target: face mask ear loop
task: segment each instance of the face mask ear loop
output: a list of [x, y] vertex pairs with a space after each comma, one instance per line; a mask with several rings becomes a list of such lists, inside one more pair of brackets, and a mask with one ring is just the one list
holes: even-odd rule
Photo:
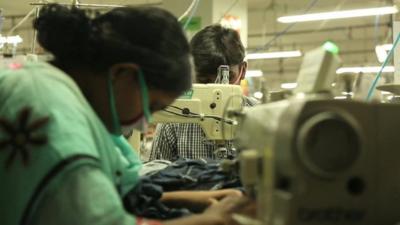
[[114, 92], [112, 84], [112, 80], [111, 73], [108, 77], [108, 88], [109, 105], [111, 112], [113, 127], [112, 125], [113, 131], [111, 132], [117, 135], [121, 135], [121, 127], [119, 121], [118, 115], [117, 113], [115, 99]]
[[148, 90], [144, 77], [142, 70], [139, 70], [138, 77], [139, 81], [140, 89], [142, 100], [142, 105], [145, 118], [148, 123], [151, 123], [152, 119], [152, 116], [150, 111], [149, 100]]
[[[113, 130], [111, 136], [111, 137], [114, 143], [118, 148], [129, 163], [129, 165], [127, 165], [127, 169], [135, 171], [138, 170], [141, 165], [141, 163], [138, 157], [134, 154], [135, 150], [133, 148], [122, 135], [121, 124], [120, 126], [119, 118], [117, 113], [115, 100], [114, 89], [112, 83], [112, 78], [111, 74], [109, 74], [108, 79], [108, 87], [108, 91], [109, 105], [111, 112], [113, 126]], [[123, 179], [121, 182], [122, 186], [124, 182], [124, 180]], [[125, 180], [131, 179], [133, 178], [128, 178]], [[137, 173], [133, 174], [134, 175]]]

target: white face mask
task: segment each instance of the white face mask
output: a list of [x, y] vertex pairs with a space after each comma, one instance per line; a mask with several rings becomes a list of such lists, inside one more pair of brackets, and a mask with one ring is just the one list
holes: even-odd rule
[[142, 117], [132, 124], [128, 125], [121, 125], [122, 134], [125, 136], [131, 136], [133, 130], [136, 130], [142, 133], [143, 133], [147, 132], [148, 128], [148, 123], [145, 117], [146, 116], [142, 116]]

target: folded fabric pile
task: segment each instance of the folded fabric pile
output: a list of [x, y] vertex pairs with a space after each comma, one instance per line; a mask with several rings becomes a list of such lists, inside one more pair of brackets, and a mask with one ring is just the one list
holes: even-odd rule
[[180, 159], [174, 162], [173, 162], [166, 168], [148, 176], [153, 183], [162, 186], [164, 191], [191, 190], [216, 190], [228, 188], [241, 188], [242, 186], [238, 175], [235, 171], [229, 172], [225, 172], [220, 169], [220, 161], [215, 160], [197, 159], [193, 160], [187, 159]]

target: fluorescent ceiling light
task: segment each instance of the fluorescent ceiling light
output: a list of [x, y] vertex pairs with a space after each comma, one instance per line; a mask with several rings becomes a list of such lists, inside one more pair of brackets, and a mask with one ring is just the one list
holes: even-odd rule
[[246, 73], [245, 77], [247, 78], [252, 77], [259, 77], [263, 76], [263, 72], [260, 70], [247, 70]]
[[347, 99], [347, 96], [335, 96], [334, 99], [339, 99], [340, 100]]
[[298, 51], [285, 51], [277, 52], [259, 53], [255, 53], [247, 54], [246, 58], [244, 58], [248, 60], [259, 59], [269, 59], [282, 58], [299, 57], [302, 55], [301, 51], [297, 50]]
[[390, 51], [392, 49], [393, 45], [394, 44], [383, 44], [385, 45], [380, 45], [381, 47], [387, 51]]
[[327, 12], [317, 13], [298, 15], [279, 17], [277, 20], [282, 23], [288, 23], [303, 22], [323, 20], [338, 19], [358, 17], [372, 16], [390, 14], [394, 14], [398, 12], [397, 6], [390, 6], [386, 7], [372, 8], [361, 9]]
[[342, 95], [353, 95], [355, 93], [351, 92], [348, 92], [344, 91], [343, 90]]
[[263, 93], [259, 91], [258, 91], [254, 93], [254, 97], [258, 99], [261, 99], [263, 97]]
[[10, 44], [14, 44], [15, 45], [20, 43], [24, 40], [18, 35], [16, 36], [0, 36], [0, 43], [1, 45], [6, 43]]
[[375, 51], [378, 61], [378, 62], [383, 63], [388, 55], [387, 51], [382, 47], [381, 46], [377, 46], [375, 47]]
[[382, 63], [383, 63], [388, 55], [388, 52], [392, 49], [393, 45], [394, 44], [386, 44], [382, 45], [378, 45], [375, 47], [375, 51], [379, 62]]
[[282, 89], [293, 89], [297, 87], [297, 83], [282, 83], [281, 86]]
[[[344, 67], [337, 69], [336, 73], [338, 74], [349, 73], [377, 73], [380, 71], [381, 67], [379, 66], [372, 66], [368, 67]], [[383, 69], [383, 73], [391, 73], [395, 71], [395, 70], [394, 66], [387, 66]]]

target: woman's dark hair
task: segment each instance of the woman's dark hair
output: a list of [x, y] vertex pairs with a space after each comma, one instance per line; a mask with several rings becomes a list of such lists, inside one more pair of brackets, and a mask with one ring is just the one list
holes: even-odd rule
[[217, 70], [220, 65], [236, 65], [244, 61], [245, 54], [245, 50], [239, 36], [238, 32], [232, 29], [223, 27], [219, 25], [210, 25], [198, 32], [192, 39], [190, 43], [191, 51], [193, 55], [196, 73], [197, 76], [212, 75], [217, 74]]
[[189, 57], [189, 45], [180, 24], [174, 16], [163, 9], [150, 7], [126, 7], [116, 8], [104, 14], [91, 17], [90, 12], [75, 8], [69, 8], [56, 4], [51, 4], [42, 8], [39, 18], [35, 20], [34, 27], [38, 32], [38, 41], [44, 48], [55, 56], [55, 64], [65, 70], [73, 68], [84, 67], [99, 71], [107, 71], [113, 64], [131, 62], [138, 64], [144, 73], [146, 82], [149, 87], [179, 94], [191, 86], [191, 67]]

